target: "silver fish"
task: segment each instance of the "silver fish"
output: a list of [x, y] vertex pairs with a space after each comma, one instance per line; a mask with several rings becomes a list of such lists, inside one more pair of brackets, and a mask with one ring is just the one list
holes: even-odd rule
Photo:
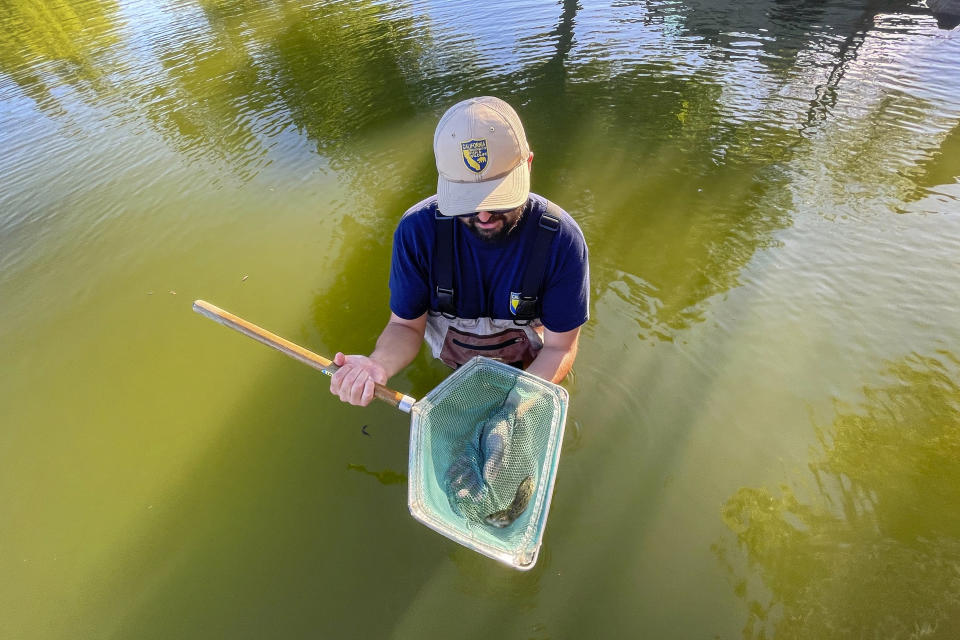
[[485, 518], [485, 522], [497, 528], [503, 528], [513, 523], [527, 508], [533, 494], [535, 484], [532, 476], [527, 476], [520, 484], [517, 489], [515, 496], [510, 506], [506, 509], [491, 514]]

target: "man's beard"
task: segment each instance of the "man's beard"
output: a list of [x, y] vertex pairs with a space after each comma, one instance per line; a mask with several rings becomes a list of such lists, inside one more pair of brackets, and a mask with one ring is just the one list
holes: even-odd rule
[[507, 239], [517, 228], [523, 216], [524, 204], [515, 210], [508, 213], [504, 213], [492, 214], [488, 221], [493, 222], [499, 221], [503, 223], [497, 229], [483, 229], [478, 227], [478, 216], [475, 215], [465, 219], [464, 222], [472, 234], [479, 239], [490, 244], [495, 244], [500, 243]]

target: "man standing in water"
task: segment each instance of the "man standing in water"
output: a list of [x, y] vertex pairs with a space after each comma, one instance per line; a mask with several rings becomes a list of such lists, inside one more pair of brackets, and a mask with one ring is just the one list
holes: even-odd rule
[[406, 211], [395, 231], [390, 279], [390, 318], [370, 356], [336, 354], [334, 361], [340, 368], [332, 378], [330, 391], [348, 403], [364, 406], [373, 399], [374, 383], [383, 383], [414, 360], [424, 339], [436, 357], [455, 368], [476, 355], [498, 358], [555, 383], [567, 376], [576, 356], [580, 328], [588, 319], [589, 286], [588, 251], [578, 224], [558, 206], [530, 191], [531, 152], [519, 117], [507, 103], [493, 96], [464, 100], [450, 108], [439, 121], [433, 141], [438, 173], [438, 193]]

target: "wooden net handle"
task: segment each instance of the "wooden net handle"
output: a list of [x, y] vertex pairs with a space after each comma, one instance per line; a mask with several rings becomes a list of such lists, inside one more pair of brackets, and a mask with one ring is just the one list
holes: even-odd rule
[[[196, 300], [193, 304], [193, 310], [221, 324], [248, 336], [330, 376], [339, 369], [332, 361], [291, 342], [203, 300]], [[375, 397], [403, 411], [409, 413], [416, 400], [401, 393], [379, 384], [375, 384]]]

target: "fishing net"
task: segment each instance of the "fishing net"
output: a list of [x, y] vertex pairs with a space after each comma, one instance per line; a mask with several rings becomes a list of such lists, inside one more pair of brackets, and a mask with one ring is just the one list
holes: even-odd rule
[[413, 407], [411, 429], [408, 500], [411, 514], [419, 521], [467, 547], [521, 569], [530, 569], [535, 562], [543, 536], [559, 456], [566, 414], [567, 392], [562, 388], [493, 359], [478, 357], [470, 360]]

